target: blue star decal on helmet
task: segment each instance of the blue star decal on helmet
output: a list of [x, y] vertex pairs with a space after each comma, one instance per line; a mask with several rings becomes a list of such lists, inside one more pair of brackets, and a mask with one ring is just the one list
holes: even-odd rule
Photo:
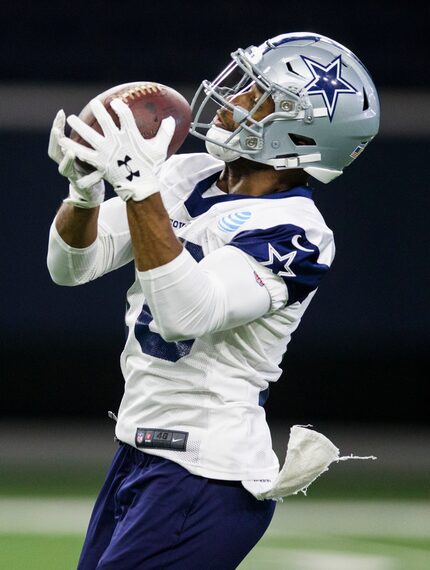
[[354, 87], [343, 78], [341, 76], [342, 66], [340, 55], [325, 66], [305, 56], [301, 56], [314, 78], [302, 89], [310, 95], [321, 94], [325, 103], [330, 121], [332, 121], [339, 94], [351, 94], [359, 92]]

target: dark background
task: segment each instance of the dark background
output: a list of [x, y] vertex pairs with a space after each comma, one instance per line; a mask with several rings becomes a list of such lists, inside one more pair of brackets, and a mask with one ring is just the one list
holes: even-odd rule
[[[312, 423], [318, 421], [428, 423], [427, 358], [429, 344], [428, 263], [428, 192], [426, 176], [430, 134], [386, 136], [382, 131], [361, 157], [339, 179], [326, 186], [317, 184], [316, 200], [329, 226], [335, 231], [337, 257], [287, 350], [283, 375], [265, 406], [269, 416], [291, 422]], [[2, 6], [2, 28], [0, 36], [0, 86], [14, 84], [23, 90], [36, 86], [48, 89], [101, 82], [107, 85], [146, 79], [168, 84], [196, 86], [203, 78], [213, 78], [226, 64], [230, 52], [287, 31], [315, 31], [348, 45], [368, 66], [379, 90], [391, 93], [417, 91], [425, 94], [429, 86], [427, 39], [428, 7], [415, 12], [386, 3], [364, 2], [355, 4], [299, 2], [166, 2], [124, 1], [18, 3]], [[1, 227], [3, 235], [1, 346], [2, 356], [1, 386], [3, 416], [25, 418], [104, 418], [107, 409], [116, 410], [123, 390], [119, 359], [124, 339], [125, 293], [133, 278], [132, 265], [80, 288], [60, 288], [51, 282], [45, 265], [49, 226], [68, 187], [46, 154], [50, 127], [23, 130], [0, 126], [0, 165], [2, 176]], [[201, 143], [189, 136], [180, 152], [203, 150]], [[0, 105], [6, 107], [13, 102], [3, 98]]]
[[354, 3], [292, 0], [285, 2], [266, 0], [260, 2], [223, 0], [212, 2], [191, 0], [181, 2], [145, 0], [57, 0], [55, 4], [48, 0], [33, 2], [19, 1], [5, 3], [2, 7], [0, 70], [3, 79], [23, 81], [105, 81], [109, 84], [138, 80], [145, 76], [161, 82], [176, 83], [196, 83], [226, 66], [226, 56], [237, 48], [259, 43], [278, 34], [294, 31], [310, 31], [329, 36], [350, 48], [370, 69], [377, 85], [396, 87], [429, 86], [428, 61], [428, 27], [430, 7], [384, 1], [364, 0]]

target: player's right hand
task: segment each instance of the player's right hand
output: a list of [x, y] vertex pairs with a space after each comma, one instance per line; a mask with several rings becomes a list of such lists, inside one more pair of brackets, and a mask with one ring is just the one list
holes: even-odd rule
[[103, 134], [99, 133], [75, 115], [68, 116], [67, 121], [70, 126], [88, 145], [84, 145], [64, 136], [60, 141], [61, 146], [73, 153], [81, 160], [91, 165], [100, 172], [105, 180], [111, 184], [115, 192], [125, 201], [141, 201], [160, 190], [159, 171], [167, 156], [168, 148], [175, 130], [175, 119], [170, 116], [163, 119], [155, 136], [149, 139], [144, 138], [137, 127], [133, 113], [126, 103], [117, 98], [111, 101], [110, 105], [120, 119], [118, 127], [100, 100], [94, 98], [89, 104], [90, 108], [102, 129]]
[[75, 155], [71, 150], [64, 151], [61, 146], [59, 140], [65, 136], [64, 132], [66, 120], [64, 110], [59, 110], [52, 124], [48, 146], [48, 156], [59, 165], [58, 170], [61, 175], [67, 177], [70, 183], [69, 190], [69, 197], [63, 201], [81, 208], [93, 208], [98, 206], [103, 202], [105, 193], [104, 182], [100, 173], [96, 170], [88, 174], [81, 169], [77, 163]]

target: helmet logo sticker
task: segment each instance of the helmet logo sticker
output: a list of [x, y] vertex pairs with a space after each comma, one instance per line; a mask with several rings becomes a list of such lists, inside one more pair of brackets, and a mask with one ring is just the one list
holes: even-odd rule
[[339, 94], [353, 94], [358, 92], [357, 89], [341, 77], [341, 56], [339, 55], [326, 66], [322, 65], [316, 61], [304, 56], [301, 56], [307, 66], [312, 74], [313, 78], [303, 89], [308, 95], [314, 95], [319, 94], [323, 97], [328, 113], [329, 120], [332, 121], [336, 106]]

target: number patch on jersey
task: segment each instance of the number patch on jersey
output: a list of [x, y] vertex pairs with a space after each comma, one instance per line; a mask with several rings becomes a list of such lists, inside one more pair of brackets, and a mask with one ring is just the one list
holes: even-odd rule
[[135, 336], [141, 346], [142, 352], [151, 356], [172, 362], [176, 362], [181, 358], [188, 355], [194, 343], [194, 339], [188, 340], [167, 342], [157, 333], [150, 330], [149, 325], [153, 318], [149, 306], [145, 303], [135, 325]]
[[139, 448], [148, 448], [171, 449], [177, 451], [186, 451], [186, 445], [188, 437], [188, 432], [167, 430], [163, 430], [148, 428], [142, 428], [138, 427], [136, 431], [135, 440], [136, 446]]

